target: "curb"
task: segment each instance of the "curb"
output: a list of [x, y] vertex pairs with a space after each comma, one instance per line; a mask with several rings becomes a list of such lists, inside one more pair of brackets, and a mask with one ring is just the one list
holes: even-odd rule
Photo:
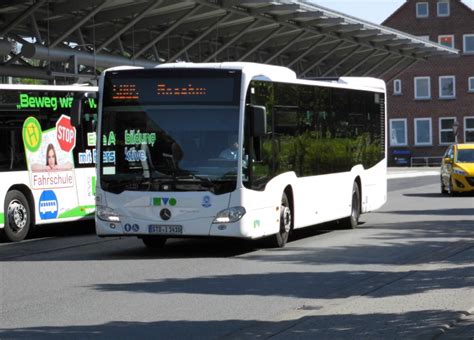
[[434, 176], [439, 176], [439, 171], [424, 171], [420, 172], [413, 172], [395, 173], [387, 174], [387, 179], [407, 178], [415, 177]]

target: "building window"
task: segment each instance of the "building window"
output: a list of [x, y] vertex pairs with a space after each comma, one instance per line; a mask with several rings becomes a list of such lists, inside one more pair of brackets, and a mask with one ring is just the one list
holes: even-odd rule
[[440, 144], [448, 144], [455, 143], [455, 136], [453, 130], [453, 125], [456, 120], [455, 118], [440, 118], [439, 120], [440, 134]]
[[402, 94], [401, 81], [400, 79], [395, 79], [393, 82], [393, 94], [396, 95], [400, 95]]
[[474, 142], [474, 117], [465, 117], [464, 120], [464, 141], [465, 143]]
[[455, 76], [442, 76], [440, 77], [439, 78], [439, 98], [444, 99], [450, 99], [455, 98], [456, 94], [455, 87]]
[[430, 77], [415, 77], [414, 80], [415, 95], [415, 99], [431, 99], [431, 98]]
[[439, 35], [438, 38], [438, 43], [444, 46], [451, 47], [449, 48], [454, 48], [454, 35]]
[[407, 123], [406, 119], [390, 119], [390, 145], [393, 146], [406, 146], [407, 144]]
[[432, 129], [431, 118], [416, 118], [415, 121], [415, 145], [421, 146], [426, 145], [432, 145]]
[[469, 77], [468, 80], [468, 91], [470, 92], [474, 92], [474, 77]]
[[467, 54], [474, 54], [474, 34], [467, 34], [463, 35], [463, 52]]
[[416, 4], [416, 17], [419, 18], [427, 18], [429, 14], [428, 2], [419, 2], [417, 3]]
[[449, 1], [438, 1], [437, 6], [437, 16], [440, 17], [445, 17], [450, 15], [450, 10]]

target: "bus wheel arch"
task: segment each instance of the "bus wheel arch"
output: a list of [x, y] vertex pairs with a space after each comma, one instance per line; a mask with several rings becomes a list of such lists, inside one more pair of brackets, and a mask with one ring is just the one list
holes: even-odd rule
[[17, 242], [23, 240], [30, 234], [35, 224], [35, 214], [34, 199], [30, 190], [24, 185], [15, 185], [10, 187], [5, 197], [4, 204], [4, 228], [1, 230], [2, 238], [11, 242]]
[[271, 237], [272, 245], [274, 247], [280, 248], [285, 246], [288, 240], [290, 234], [294, 226], [294, 205], [293, 192], [291, 186], [287, 186], [283, 192], [282, 195], [280, 207], [280, 218], [279, 231]]

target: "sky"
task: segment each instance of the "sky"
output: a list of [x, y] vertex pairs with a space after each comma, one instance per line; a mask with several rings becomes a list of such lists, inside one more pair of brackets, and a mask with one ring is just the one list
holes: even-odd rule
[[[312, 3], [358, 18], [377, 24], [380, 24], [394, 12], [398, 8], [405, 3], [405, 0], [311, 0]], [[474, 0], [463, 0], [461, 1], [473, 9], [474, 9]]]

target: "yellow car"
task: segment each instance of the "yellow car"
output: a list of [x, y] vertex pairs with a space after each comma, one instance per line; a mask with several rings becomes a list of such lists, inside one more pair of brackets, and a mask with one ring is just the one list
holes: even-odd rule
[[464, 192], [474, 192], [474, 144], [452, 144], [447, 150], [443, 157], [441, 168], [441, 192], [453, 195]]

